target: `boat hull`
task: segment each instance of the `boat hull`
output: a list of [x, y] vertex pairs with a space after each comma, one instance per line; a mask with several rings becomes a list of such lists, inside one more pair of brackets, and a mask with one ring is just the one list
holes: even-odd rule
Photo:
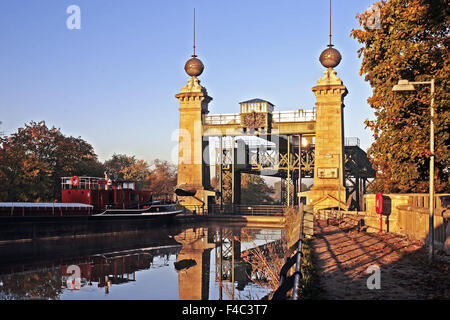
[[152, 213], [152, 212], [135, 213], [131, 210], [127, 211], [128, 210], [108, 210], [104, 212], [105, 213], [89, 216], [89, 220], [154, 220], [165, 220], [174, 218], [178, 214], [182, 213], [182, 210], [179, 210], [171, 212]]

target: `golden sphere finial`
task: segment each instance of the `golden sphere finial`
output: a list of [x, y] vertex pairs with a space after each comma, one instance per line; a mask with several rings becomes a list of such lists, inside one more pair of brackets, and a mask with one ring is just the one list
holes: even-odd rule
[[197, 76], [201, 75], [204, 69], [204, 65], [203, 64], [200, 60], [196, 58], [196, 55], [193, 55], [192, 58], [187, 61], [184, 68], [186, 72], [189, 76], [193, 76], [197, 77]]
[[322, 52], [320, 56], [319, 60], [322, 65], [327, 68], [333, 68], [340, 64], [342, 57], [339, 51], [333, 48], [332, 49], [332, 45], [328, 45], [330, 46]]

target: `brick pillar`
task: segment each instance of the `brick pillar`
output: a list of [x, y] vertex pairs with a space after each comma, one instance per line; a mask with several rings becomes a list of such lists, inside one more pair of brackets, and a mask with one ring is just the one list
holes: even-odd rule
[[182, 87], [180, 93], [174, 96], [179, 100], [180, 104], [179, 149], [178, 160], [178, 187], [185, 189], [193, 189], [197, 190], [195, 197], [180, 197], [181, 204], [185, 205], [190, 209], [194, 205], [207, 207], [207, 196], [212, 192], [206, 192], [210, 187], [210, 178], [208, 160], [209, 155], [208, 148], [208, 141], [203, 141], [202, 127], [204, 115], [208, 114], [208, 104], [212, 99], [208, 94], [206, 88], [202, 87], [197, 77], [193, 77], [189, 79], [188, 84]]
[[323, 77], [319, 79], [316, 86], [312, 88], [316, 98], [317, 115], [316, 120], [315, 155], [314, 183], [310, 193], [310, 205], [314, 205], [314, 211], [323, 208], [337, 207], [340, 205], [342, 209], [345, 209], [346, 199], [346, 193], [344, 185], [344, 131], [343, 110], [344, 106], [343, 102], [344, 98], [348, 92], [341, 79], [336, 75], [336, 71], [329, 67], [324, 73]]

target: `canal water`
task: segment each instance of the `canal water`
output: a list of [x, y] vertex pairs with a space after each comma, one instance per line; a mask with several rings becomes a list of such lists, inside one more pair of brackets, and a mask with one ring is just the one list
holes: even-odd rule
[[91, 234], [69, 239], [38, 240], [0, 244], [0, 299], [45, 299], [78, 300], [138, 299], [153, 300], [219, 300], [258, 300], [264, 298], [272, 291], [264, 276], [265, 270], [257, 269], [268, 262], [261, 260], [275, 252], [282, 255], [284, 230], [280, 229], [256, 228], [247, 226], [203, 225], [192, 225], [164, 227], [133, 231], [127, 231], [110, 234]]

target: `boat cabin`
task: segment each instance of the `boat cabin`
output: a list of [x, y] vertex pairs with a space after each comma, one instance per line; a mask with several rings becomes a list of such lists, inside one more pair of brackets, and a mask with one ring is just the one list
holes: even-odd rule
[[77, 176], [61, 178], [62, 194], [62, 203], [81, 203], [94, 206], [94, 211], [102, 210], [109, 208], [116, 208], [121, 209], [136, 206], [144, 205], [152, 200], [152, 193], [148, 191], [136, 191], [136, 187], [135, 182], [129, 181], [121, 181], [97, 177]]

